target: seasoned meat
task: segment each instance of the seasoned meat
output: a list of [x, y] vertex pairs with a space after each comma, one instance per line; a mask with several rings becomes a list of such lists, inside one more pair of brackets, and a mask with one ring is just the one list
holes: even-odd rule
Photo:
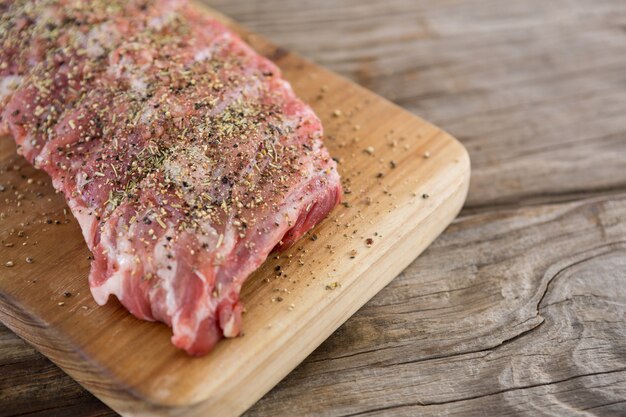
[[63, 0], [0, 1], [0, 111], [0, 133], [12, 135], [22, 156], [52, 176], [54, 187], [63, 192], [94, 257], [89, 278], [92, 295], [102, 305], [112, 293], [137, 318], [162, 321], [173, 327], [172, 343], [193, 355], [207, 354], [221, 337], [236, 337], [241, 331], [240, 288], [247, 277], [261, 264], [272, 250], [287, 247], [322, 220], [341, 199], [341, 185], [335, 164], [322, 144], [322, 125], [310, 107], [298, 99], [275, 65], [260, 55], [219, 22], [200, 13], [182, 1], [170, 0], [95, 1]]

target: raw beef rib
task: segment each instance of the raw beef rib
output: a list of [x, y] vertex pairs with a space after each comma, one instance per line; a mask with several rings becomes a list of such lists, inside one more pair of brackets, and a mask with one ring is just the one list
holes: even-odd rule
[[163, 321], [173, 328], [173, 344], [196, 356], [209, 352], [221, 337], [234, 337], [240, 333], [242, 306], [238, 300], [242, 283], [273, 250], [290, 246], [326, 216], [341, 199], [341, 185], [335, 164], [322, 144], [322, 124], [310, 108], [298, 99], [275, 65], [258, 54], [227, 28], [179, 0], [94, 0], [19, 0], [0, 2], [0, 110], [0, 133], [13, 135], [20, 154], [52, 176], [54, 187], [63, 192], [94, 257], [88, 282], [96, 302], [103, 305], [112, 293], [138, 319]]

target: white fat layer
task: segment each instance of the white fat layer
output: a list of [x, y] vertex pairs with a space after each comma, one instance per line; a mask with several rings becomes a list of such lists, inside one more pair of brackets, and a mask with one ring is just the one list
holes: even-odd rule
[[35, 158], [33, 162], [33, 165], [38, 169], [49, 160], [50, 156], [50, 152], [49, 148], [46, 143], [46, 145], [44, 145], [40, 153]]
[[92, 28], [88, 33], [85, 40], [85, 49], [90, 57], [95, 58], [101, 56], [105, 53], [105, 48], [111, 48], [115, 41], [117, 32], [110, 23], [103, 23], [105, 24], [98, 25]]
[[[159, 281], [159, 285], [164, 291], [166, 296], [165, 300], [166, 304], [166, 314], [171, 317], [173, 317], [178, 309], [176, 303], [174, 286], [176, 277], [178, 263], [175, 259], [171, 260], [167, 258], [167, 242], [164, 236], [172, 236], [176, 234], [176, 230], [172, 227], [170, 225], [160, 240], [154, 245], [154, 258], [156, 271]], [[171, 269], [166, 268], [170, 266]]]
[[133, 90], [137, 93], [141, 95], [145, 95], [147, 91], [147, 83], [144, 78], [144, 77], [133, 76], [130, 81], [130, 85]]
[[144, 106], [142, 109], [141, 115], [139, 121], [140, 123], [144, 125], [148, 125], [153, 119], [154, 121], [154, 116], [156, 113], [156, 111], [153, 106]]
[[[32, 137], [31, 135], [28, 135], [19, 143], [20, 147], [18, 147], [17, 152], [20, 155], [27, 155], [32, 153], [35, 148], [35, 141]], [[37, 165], [34, 166], [37, 168]]]
[[148, 23], [148, 27], [152, 28], [159, 31], [167, 26], [176, 19], [177, 15], [176, 11], [170, 11], [162, 15], [152, 18]]
[[[106, 252], [106, 256], [108, 260], [116, 260], [118, 269], [108, 277], [101, 286], [91, 288], [94, 298], [98, 304], [103, 305], [111, 294], [116, 296], [120, 300], [124, 300], [124, 282], [134, 270], [136, 264], [134, 255], [132, 249], [132, 243], [125, 237], [134, 234], [135, 224], [131, 225], [127, 232], [122, 232], [124, 225], [120, 222], [114, 230], [109, 229], [102, 234], [100, 243]], [[114, 244], [112, 241], [111, 236], [118, 235]]]
[[0, 102], [2, 102], [12, 94], [19, 86], [23, 80], [23, 76], [13, 75], [3, 76], [0, 82]]
[[234, 250], [236, 242], [236, 231], [235, 227], [231, 226], [232, 222], [233, 215], [231, 215], [231, 221], [225, 231], [222, 244], [218, 250], [217, 253], [223, 257], [224, 257]]
[[228, 338], [237, 337], [238, 333], [237, 329], [235, 329], [235, 316], [236, 315], [232, 314], [231, 315], [227, 321], [222, 328], [224, 336]]
[[195, 273], [195, 275], [199, 277], [205, 285], [207, 283], [207, 279], [205, 275], [201, 272], [197, 270], [193, 273]]
[[93, 298], [99, 305], [105, 305], [110, 295], [116, 295], [120, 300], [123, 295], [122, 281], [120, 272], [117, 272], [104, 281], [102, 285], [98, 286], [94, 286], [90, 287]]
[[199, 62], [210, 60], [215, 52], [221, 44], [225, 43], [231, 40], [232, 36], [228, 33], [223, 33], [211, 40], [211, 44], [205, 47], [198, 50], [194, 55], [194, 61]]
[[107, 71], [118, 79], [127, 79], [131, 78], [131, 85], [135, 78], [140, 78], [140, 76], [152, 63], [153, 56], [149, 50], [143, 49], [141, 45], [137, 44], [130, 44], [126, 47], [130, 51], [137, 51], [137, 54], [125, 54], [115, 63], [110, 65]]
[[81, 171], [77, 173], [75, 181], [76, 181], [76, 186], [79, 191], [82, 191], [86, 185], [91, 181], [89, 179], [88, 181], [88, 176], [85, 172]]
[[194, 61], [199, 62], [211, 59], [214, 49], [213, 47], [206, 47], [199, 50], [199, 51], [194, 54]]
[[89, 210], [82, 206], [72, 199], [68, 203], [73, 215], [77, 220], [80, 226], [85, 241], [90, 249], [92, 248], [93, 242], [94, 233], [96, 225], [96, 221], [93, 215], [88, 214]]

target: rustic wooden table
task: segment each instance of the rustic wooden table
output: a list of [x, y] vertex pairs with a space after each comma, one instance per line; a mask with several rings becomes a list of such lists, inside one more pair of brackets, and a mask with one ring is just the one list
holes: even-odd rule
[[[615, 0], [506, 0], [389, 0], [255, 1], [221, 0], [207, 2], [255, 31], [358, 82], [451, 132], [468, 147], [474, 167], [468, 203], [458, 219], [427, 251], [246, 414], [252, 416], [301, 415], [590, 415], [624, 415], [626, 408], [626, 2]], [[110, 416], [115, 414], [4, 327], [0, 326], [0, 415]]]

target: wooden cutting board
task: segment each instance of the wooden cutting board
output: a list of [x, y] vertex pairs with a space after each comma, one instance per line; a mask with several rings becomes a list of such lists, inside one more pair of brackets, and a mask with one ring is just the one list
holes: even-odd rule
[[[301, 98], [311, 104], [326, 126], [326, 146], [338, 161], [345, 189], [345, 203], [289, 251], [269, 260], [248, 279], [241, 296], [246, 309], [243, 337], [222, 341], [210, 355], [194, 359], [170, 345], [171, 330], [164, 325], [136, 320], [113, 299], [102, 308], [91, 299], [87, 282], [90, 256], [78, 227], [60, 195], [55, 194], [46, 175], [34, 169], [16, 155], [12, 140], [0, 139], [0, 223], [0, 319], [118, 413], [127, 416], [228, 416], [242, 413], [283, 378], [336, 329], [419, 255], [455, 217], [466, 198], [471, 168], [466, 150], [449, 134], [337, 75], [252, 35], [214, 11], [207, 10], [241, 34], [258, 51], [278, 64]], [[281, 266], [281, 276], [276, 274], [275, 267]]]

